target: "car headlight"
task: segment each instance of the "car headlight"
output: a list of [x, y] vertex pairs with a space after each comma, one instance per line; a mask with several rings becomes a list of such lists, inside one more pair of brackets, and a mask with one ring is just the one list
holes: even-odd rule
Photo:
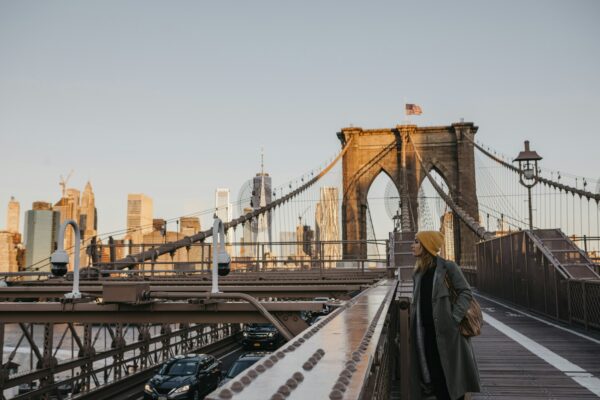
[[268, 335], [268, 337], [274, 337], [275, 336], [275, 332], [269, 332]]
[[190, 390], [190, 385], [185, 385], [183, 386], [178, 388], [171, 392], [171, 394], [179, 394], [187, 392]]
[[153, 388], [148, 384], [147, 383], [144, 387], [144, 391], [148, 393], [153, 393]]
[[243, 337], [247, 337], [248, 335], [248, 333], [247, 332], [243, 332]]

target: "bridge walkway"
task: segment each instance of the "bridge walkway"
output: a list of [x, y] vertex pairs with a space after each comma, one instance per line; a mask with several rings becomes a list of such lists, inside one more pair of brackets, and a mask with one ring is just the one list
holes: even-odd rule
[[[493, 399], [600, 399], [600, 335], [588, 332], [546, 319], [503, 303], [495, 299], [479, 294], [477, 296], [483, 310], [485, 323], [481, 335], [472, 339], [473, 345], [481, 376], [482, 392], [472, 395], [472, 400]], [[391, 399], [396, 400], [401, 399], [399, 382], [393, 382]]]
[[550, 321], [479, 294], [478, 299], [482, 307], [485, 322], [481, 336], [472, 339], [482, 381], [482, 392], [473, 396], [473, 399], [588, 399], [600, 397], [600, 336], [585, 332]]

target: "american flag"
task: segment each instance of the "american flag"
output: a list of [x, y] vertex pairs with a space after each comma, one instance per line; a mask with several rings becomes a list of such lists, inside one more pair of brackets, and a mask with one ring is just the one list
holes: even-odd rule
[[408, 115], [420, 115], [422, 114], [422, 110], [421, 107], [415, 104], [405, 104], [405, 114]]

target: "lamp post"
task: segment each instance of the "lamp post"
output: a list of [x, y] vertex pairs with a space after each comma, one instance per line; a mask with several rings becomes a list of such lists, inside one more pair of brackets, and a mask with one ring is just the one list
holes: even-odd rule
[[57, 244], [57, 250], [51, 255], [52, 273], [56, 276], [62, 276], [66, 274], [69, 261], [69, 257], [64, 248], [64, 238], [67, 226], [71, 225], [75, 233], [74, 261], [73, 278], [73, 287], [72, 292], [64, 294], [65, 299], [76, 299], [81, 298], [81, 294], [79, 291], [79, 281], [80, 245], [81, 240], [79, 228], [77, 224], [74, 220], [66, 220], [61, 226], [59, 232]]
[[518, 162], [520, 173], [520, 183], [527, 188], [528, 192], [529, 227], [530, 230], [533, 230], [532, 211], [531, 188], [537, 184], [538, 180], [538, 161], [542, 159], [536, 151], [530, 150], [530, 143], [527, 139], [524, 143], [524, 150], [520, 152], [518, 156], [512, 162]]
[[213, 227], [212, 260], [212, 286], [211, 293], [219, 293], [218, 282], [218, 276], [225, 276], [229, 274], [230, 270], [230, 264], [231, 260], [225, 248], [225, 235], [223, 222], [219, 218], [215, 216]]

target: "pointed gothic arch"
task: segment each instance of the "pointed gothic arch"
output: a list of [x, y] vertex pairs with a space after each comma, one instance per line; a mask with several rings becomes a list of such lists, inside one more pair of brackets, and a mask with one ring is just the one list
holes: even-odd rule
[[[472, 123], [456, 123], [449, 126], [427, 127], [418, 127], [414, 125], [404, 125], [389, 129], [366, 130], [356, 127], [342, 129], [338, 134], [343, 146], [352, 138], [353, 142], [343, 158], [344, 199], [342, 206], [343, 219], [342, 232], [343, 240], [360, 242], [366, 240], [366, 196], [373, 181], [383, 170], [393, 181], [400, 194], [405, 193], [410, 211], [413, 215], [417, 215], [417, 203], [418, 190], [422, 182], [426, 177], [425, 170], [434, 169], [445, 179], [453, 200], [475, 218], [479, 215], [476, 195], [474, 157], [474, 149], [471, 141], [464, 136], [473, 139], [478, 128]], [[456, 235], [457, 261], [474, 259], [476, 238], [461, 221], [457, 224]], [[349, 243], [344, 245], [344, 258], [349, 259], [361, 259], [367, 254], [359, 245]], [[423, 161], [423, 168], [415, 155], [415, 149], [419, 152]]]

